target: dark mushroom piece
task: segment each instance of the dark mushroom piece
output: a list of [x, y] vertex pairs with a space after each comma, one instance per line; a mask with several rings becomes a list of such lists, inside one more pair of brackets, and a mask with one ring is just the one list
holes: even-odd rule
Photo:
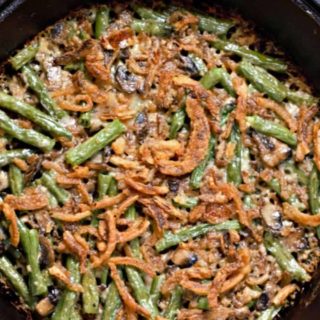
[[175, 251], [171, 259], [172, 262], [176, 265], [182, 268], [187, 268], [193, 266], [198, 260], [198, 258], [196, 254], [187, 250], [183, 249], [177, 249], [179, 250]]
[[252, 136], [259, 150], [261, 159], [266, 165], [270, 167], [274, 167], [283, 161], [290, 157], [292, 151], [289, 146], [272, 137], [268, 137], [264, 135], [256, 133], [253, 133]]
[[168, 179], [168, 182], [169, 190], [174, 193], [177, 193], [179, 189], [180, 181], [177, 179], [171, 178], [173, 179]]
[[128, 93], [133, 93], [142, 88], [140, 79], [135, 75], [129, 72], [127, 68], [123, 65], [118, 65], [118, 66], [115, 73], [115, 78], [117, 82], [120, 86], [122, 90]]
[[269, 203], [265, 205], [264, 205], [261, 210], [261, 214], [265, 223], [267, 224], [267, 226], [274, 230], [280, 230], [282, 227], [282, 219], [281, 214], [279, 210], [276, 205]]
[[147, 114], [144, 112], [139, 112], [135, 120], [135, 130], [137, 138], [140, 143], [143, 142], [143, 141], [148, 134], [149, 130], [149, 124]]
[[55, 254], [49, 239], [43, 236], [41, 236], [39, 237], [40, 247], [40, 260], [39, 258], [40, 265], [42, 268], [46, 268], [50, 266], [54, 263], [55, 259]]
[[262, 293], [256, 303], [256, 309], [259, 311], [263, 311], [267, 309], [269, 304], [269, 299], [268, 294], [264, 292], [265, 293]]
[[199, 71], [195, 63], [192, 59], [192, 58], [188, 56], [180, 55], [180, 59], [182, 63], [182, 68], [187, 72], [191, 75], [189, 76], [195, 76], [199, 75]]

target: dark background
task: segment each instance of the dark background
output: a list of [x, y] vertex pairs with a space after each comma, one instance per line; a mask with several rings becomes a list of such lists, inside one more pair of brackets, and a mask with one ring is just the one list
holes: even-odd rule
[[[259, 25], [286, 50], [296, 64], [301, 67], [310, 83], [314, 85], [315, 89], [320, 93], [320, 0], [210, 0], [206, 2], [224, 4], [232, 8], [238, 8], [240, 12], [245, 17], [255, 21]], [[47, 26], [66, 15], [70, 10], [90, 1], [88, 0], [0, 0], [0, 61], [4, 59], [11, 53], [25, 42]], [[320, 296], [318, 295], [320, 284], [319, 276], [316, 276], [312, 284], [305, 288], [301, 298], [295, 307], [291, 309], [290, 313], [282, 314], [280, 319], [295, 320], [313, 320], [320, 319]], [[10, 296], [5, 296], [0, 293], [0, 320], [23, 320], [27, 317], [19, 315], [10, 304]]]

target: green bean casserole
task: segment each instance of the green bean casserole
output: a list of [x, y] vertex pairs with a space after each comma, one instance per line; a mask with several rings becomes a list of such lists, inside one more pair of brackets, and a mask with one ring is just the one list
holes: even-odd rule
[[3, 64], [0, 79], [0, 189], [1, 193], [0, 246], [0, 270], [2, 283], [16, 294], [19, 304], [40, 318], [57, 320], [98, 319], [211, 320], [248, 319], [271, 320], [293, 303], [318, 266], [320, 226], [319, 172], [320, 168], [320, 124], [317, 99], [299, 72], [271, 42], [259, 36], [254, 27], [233, 12], [225, 13], [219, 8], [208, 8], [204, 14], [185, 7], [155, 3], [151, 5], [108, 3], [79, 9], [41, 33]]

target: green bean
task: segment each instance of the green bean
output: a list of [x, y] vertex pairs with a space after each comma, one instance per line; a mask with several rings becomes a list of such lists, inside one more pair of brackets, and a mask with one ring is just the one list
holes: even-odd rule
[[173, 202], [176, 206], [187, 209], [191, 209], [197, 205], [199, 201], [199, 199], [195, 197], [190, 197], [183, 194], [179, 194], [173, 198]]
[[164, 314], [165, 318], [169, 320], [175, 320], [178, 312], [181, 307], [182, 304], [183, 290], [180, 286], [176, 286], [171, 296], [169, 304]]
[[21, 274], [17, 271], [15, 267], [6, 257], [2, 256], [1, 258], [0, 256], [0, 272], [5, 276], [15, 289], [18, 293], [24, 300], [26, 303], [30, 304], [31, 300], [30, 294], [27, 286]]
[[90, 111], [82, 113], [80, 117], [79, 118], [79, 123], [85, 128], [89, 128], [91, 127], [92, 113], [93, 112]]
[[287, 98], [292, 102], [298, 105], [304, 104], [308, 106], [312, 105], [317, 103], [318, 99], [317, 99], [311, 95], [307, 94], [308, 93], [302, 92], [296, 91], [296, 92], [288, 90], [287, 93]]
[[73, 71], [82, 71], [84, 74], [86, 70], [85, 71], [85, 66], [83, 61], [79, 61], [79, 62], [70, 63], [64, 66], [64, 70], [72, 72]]
[[164, 23], [162, 23], [152, 20], [142, 20], [134, 19], [131, 24], [131, 28], [136, 32], [139, 33], [143, 32], [151, 35], [158, 36], [165, 36], [169, 35], [172, 30], [170, 26]]
[[227, 123], [228, 119], [229, 116], [232, 111], [235, 110], [236, 106], [236, 104], [232, 102], [233, 103], [228, 103], [225, 105], [223, 107], [220, 112], [220, 126], [222, 127]]
[[113, 177], [112, 176], [110, 183], [110, 185], [108, 191], [108, 195], [110, 196], [114, 196], [118, 194], [118, 190], [117, 183], [116, 179]]
[[[320, 212], [319, 188], [320, 185], [319, 176], [318, 170], [316, 166], [314, 165], [309, 177], [308, 185], [309, 203], [310, 209], [312, 214], [319, 214]], [[316, 227], [318, 238], [320, 238], [320, 227]]]
[[97, 189], [98, 193], [98, 199], [102, 199], [107, 193], [109, 189], [111, 181], [113, 177], [110, 175], [99, 173], [97, 181], [98, 187]]
[[76, 309], [76, 307], [73, 307], [70, 312], [69, 317], [69, 319], [67, 320], [82, 320], [83, 318], [80, 314], [79, 310]]
[[186, 114], [186, 112], [184, 108], [182, 108], [175, 112], [172, 118], [170, 128], [169, 135], [169, 139], [175, 139], [177, 135], [177, 134], [181, 129], [183, 126], [185, 122]]
[[44, 172], [41, 178], [41, 182], [56, 199], [57, 199], [58, 203], [63, 205], [63, 204], [67, 202], [70, 196], [68, 192], [64, 189], [60, 188], [56, 183], [53, 173]]
[[81, 144], [67, 151], [65, 157], [66, 161], [73, 166], [79, 165], [84, 162], [90, 158], [114, 140], [126, 130], [126, 126], [118, 120], [114, 120], [106, 125], [104, 129], [101, 130], [93, 136], [91, 137]]
[[[70, 317], [70, 310], [73, 310], [75, 307], [78, 299], [78, 295], [76, 292], [65, 289], [56, 307], [51, 319], [54, 320], [71, 320]], [[80, 282], [80, 277], [79, 264], [77, 261], [70, 257], [68, 257], [67, 262], [67, 268], [71, 275], [71, 279], [74, 284], [79, 284]]]
[[33, 151], [29, 149], [13, 149], [11, 150], [5, 151], [0, 153], [0, 167], [2, 167], [8, 165], [12, 160], [16, 158], [25, 159], [29, 157], [33, 154]]
[[292, 147], [295, 147], [297, 143], [297, 139], [295, 134], [285, 127], [280, 124], [264, 119], [258, 116], [250, 116], [246, 118], [248, 125], [254, 129], [258, 132], [263, 134], [267, 136], [273, 137], [287, 144]]
[[266, 248], [274, 257], [282, 270], [288, 272], [292, 278], [298, 281], [309, 281], [310, 277], [303, 267], [302, 268], [284, 245], [270, 233], [266, 233], [264, 237], [264, 244]]
[[[52, 117], [56, 117], [60, 119], [68, 114], [67, 112], [59, 107], [49, 94], [48, 90], [43, 82], [39, 77], [33, 68], [29, 66], [23, 66], [22, 69], [22, 73], [26, 80], [27, 85], [36, 93], [39, 98], [41, 104], [48, 114], [52, 116]], [[64, 130], [65, 134], [66, 134], [65, 128]], [[68, 137], [70, 138], [70, 132]]]
[[197, 304], [197, 308], [203, 310], [209, 310], [209, 305], [208, 298], [206, 297], [200, 297], [198, 300]]
[[62, 136], [70, 139], [72, 138], [72, 134], [50, 116], [30, 105], [25, 103], [24, 102], [2, 92], [0, 92], [0, 106], [9, 110], [17, 113], [28, 119], [39, 126], [40, 128], [54, 136]]
[[286, 72], [288, 66], [283, 62], [275, 58], [268, 56], [256, 51], [247, 48], [231, 42], [225, 41], [218, 39], [213, 42], [213, 46], [217, 49], [225, 51], [230, 52], [243, 58], [249, 61], [253, 64], [257, 65], [269, 70], [279, 72]]
[[197, 14], [199, 18], [199, 29], [202, 31], [206, 31], [217, 35], [220, 36], [226, 35], [230, 29], [234, 26], [234, 22], [225, 20], [218, 19], [210, 16], [208, 16]]
[[246, 79], [250, 81], [255, 88], [260, 91], [267, 94], [268, 96], [278, 102], [283, 101], [287, 96], [287, 90], [285, 86], [272, 75], [262, 68], [257, 66], [253, 65], [249, 62], [245, 60], [240, 62], [238, 68], [238, 72], [240, 72]]
[[95, 26], [95, 38], [98, 39], [103, 35], [105, 34], [107, 29], [109, 25], [109, 19], [110, 9], [106, 6], [105, 5], [100, 7], [96, 15]]
[[109, 285], [105, 304], [101, 320], [115, 320], [116, 318], [117, 313], [121, 307], [122, 303], [118, 290], [114, 282], [113, 282]]
[[161, 252], [169, 248], [177, 245], [182, 242], [185, 242], [193, 238], [196, 238], [204, 235], [210, 232], [218, 231], [233, 230], [239, 230], [241, 227], [237, 220], [230, 220], [217, 224], [212, 224], [204, 223], [193, 226], [180, 229], [177, 233], [165, 232], [163, 238], [158, 241], [155, 246], [157, 252]]
[[[142, 277], [139, 271], [134, 268], [135, 267], [126, 266], [125, 269], [127, 275], [128, 281], [133, 291], [135, 297], [139, 304], [148, 310], [151, 314], [153, 320], [158, 313], [157, 308], [147, 290]], [[131, 206], [125, 215], [127, 219], [133, 220], [137, 217], [136, 211], [134, 206]], [[135, 258], [140, 258], [136, 252], [132, 252]], [[130, 243], [130, 247], [133, 245]]]
[[26, 255], [27, 261], [30, 268], [29, 271], [29, 279], [30, 287], [32, 295], [36, 296], [45, 294], [47, 291], [47, 284], [45, 279], [40, 269], [39, 260], [40, 251], [39, 238], [38, 231], [34, 229], [29, 230], [21, 221], [18, 221], [19, 230], [20, 234], [21, 242]]
[[15, 70], [19, 70], [22, 66], [28, 63], [34, 58], [38, 51], [39, 47], [38, 43], [32, 42], [34, 43], [32, 43], [21, 50], [14, 56], [9, 60], [11, 64]]
[[161, 294], [161, 290], [162, 284], [163, 284], [166, 277], [164, 274], [162, 274], [154, 277], [152, 282], [151, 284], [150, 293], [153, 304], [157, 306], [160, 299]]
[[22, 192], [24, 188], [24, 177], [22, 171], [16, 166], [12, 164], [11, 164], [9, 168], [9, 173], [8, 171], [9, 179], [9, 183], [11, 191], [12, 194], [16, 195], [20, 195]]
[[287, 170], [291, 172], [292, 173], [296, 174], [298, 182], [302, 185], [307, 185], [308, 183], [308, 178], [304, 171], [297, 167], [293, 162], [288, 161], [284, 163], [285, 170]]
[[0, 110], [0, 128], [8, 134], [13, 137], [27, 144], [31, 145], [40, 149], [46, 152], [50, 152], [54, 146], [55, 141], [44, 135], [32, 129], [26, 129], [18, 126], [15, 121], [8, 117], [4, 112]]
[[215, 138], [214, 136], [211, 136], [206, 157], [201, 162], [193, 171], [191, 175], [190, 182], [191, 187], [194, 189], [199, 189], [201, 185], [201, 182], [203, 178], [205, 171], [210, 161], [212, 161], [214, 158]]
[[153, 20], [160, 23], [165, 23], [168, 17], [168, 15], [164, 13], [160, 13], [148, 8], [142, 7], [137, 5], [133, 5], [132, 7], [136, 13], [140, 16], [141, 19], [148, 20]]
[[211, 69], [201, 78], [200, 82], [206, 89], [210, 89], [212, 88], [219, 83], [220, 83], [225, 90], [233, 97], [237, 96], [233, 87], [231, 78], [229, 74], [225, 69], [215, 67]]
[[273, 306], [263, 311], [257, 319], [258, 320], [270, 320], [274, 319], [281, 309], [282, 308], [277, 308]]
[[235, 148], [234, 155], [233, 159], [228, 163], [227, 170], [227, 178], [228, 182], [232, 183], [237, 186], [242, 183], [241, 166], [241, 161], [242, 145], [239, 131], [237, 127], [234, 127], [232, 131], [230, 141], [235, 144]]
[[96, 279], [93, 273], [89, 268], [83, 276], [82, 280], [82, 284], [84, 291], [82, 295], [83, 305], [83, 310], [85, 314], [97, 314], [99, 309], [99, 289], [97, 285]]

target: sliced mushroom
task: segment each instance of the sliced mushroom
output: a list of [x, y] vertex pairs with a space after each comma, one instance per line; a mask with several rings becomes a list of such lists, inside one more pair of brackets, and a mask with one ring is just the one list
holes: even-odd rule
[[277, 206], [273, 204], [269, 203], [264, 206], [263, 206], [261, 210], [261, 214], [266, 224], [271, 228], [275, 230], [280, 230], [282, 227], [282, 221], [281, 214]]
[[40, 258], [39, 260], [42, 267], [46, 267], [45, 268], [50, 266], [53, 265], [55, 258], [54, 250], [53, 249], [49, 239], [43, 236], [41, 236], [39, 237], [40, 247]]
[[176, 250], [171, 259], [171, 261], [176, 265], [183, 268], [187, 268], [193, 266], [198, 260], [198, 258], [196, 254], [187, 250], [183, 249]]
[[262, 161], [269, 167], [274, 167], [286, 159], [291, 155], [291, 150], [289, 146], [281, 142], [274, 138], [263, 135], [257, 133], [253, 133], [253, 139], [256, 143], [259, 150]]
[[129, 72], [127, 68], [123, 65], [119, 65], [116, 70], [115, 75], [115, 79], [122, 89], [124, 91], [128, 93], [133, 93], [137, 91], [139, 89], [141, 89], [141, 80], [135, 75]]
[[180, 55], [180, 59], [182, 63], [182, 68], [192, 76], [197, 76], [199, 73], [199, 71], [196, 65], [192, 59], [188, 56]]
[[143, 142], [143, 141], [148, 134], [149, 130], [149, 124], [147, 114], [144, 112], [139, 112], [135, 120], [135, 130], [137, 138], [140, 143]]

